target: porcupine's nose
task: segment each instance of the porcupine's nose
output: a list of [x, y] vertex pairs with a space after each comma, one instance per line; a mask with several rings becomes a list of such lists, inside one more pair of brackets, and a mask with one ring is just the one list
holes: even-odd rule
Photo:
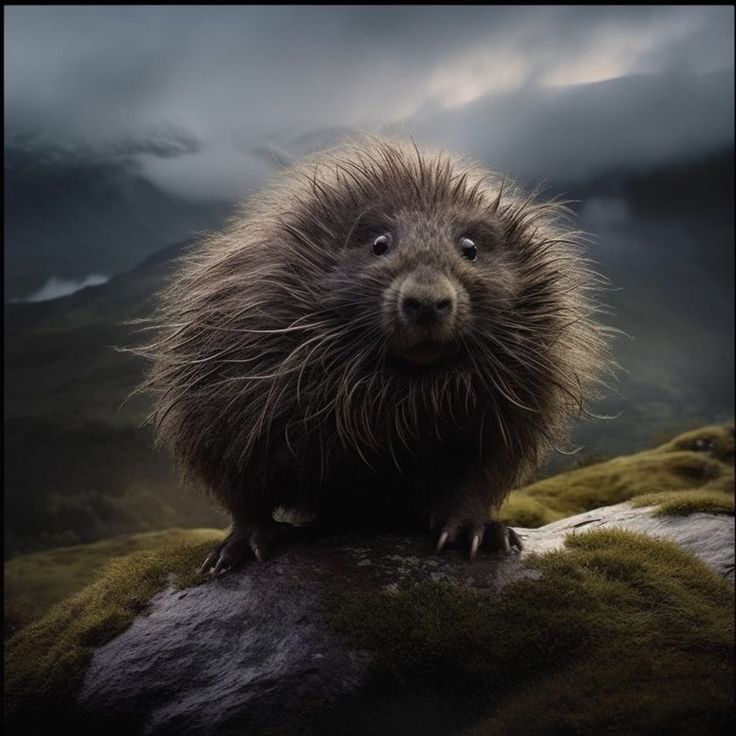
[[410, 324], [424, 324], [428, 325], [443, 322], [450, 319], [454, 315], [456, 297], [450, 281], [442, 276], [428, 281], [420, 281], [412, 279], [405, 283], [400, 295], [400, 308], [402, 317]]
[[411, 322], [418, 323], [423, 322], [430, 323], [439, 321], [451, 311], [453, 301], [449, 298], [436, 301], [433, 299], [422, 299], [414, 297], [405, 297], [402, 302], [402, 311], [407, 320]]

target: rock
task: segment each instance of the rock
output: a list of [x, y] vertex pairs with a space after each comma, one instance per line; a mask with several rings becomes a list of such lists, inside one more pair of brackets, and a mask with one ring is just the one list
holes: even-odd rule
[[654, 516], [655, 507], [649, 506], [634, 508], [627, 502], [590, 511], [552, 523], [540, 528], [518, 530], [525, 544], [525, 553], [532, 551], [541, 553], [562, 547], [567, 534], [604, 528], [614, 528], [643, 533], [673, 541], [694, 554], [728, 580], [734, 581], [734, 522], [732, 516], [703, 513], [693, 513], [685, 516], [673, 515]]
[[[354, 696], [365, 682], [370, 658], [365, 653], [350, 650], [328, 623], [325, 602], [333, 591], [397, 591], [423, 581], [445, 582], [473, 589], [481, 597], [497, 596], [508, 583], [531, 574], [523, 561], [527, 554], [561, 548], [567, 535], [597, 528], [619, 528], [665, 538], [681, 544], [724, 576], [733, 579], [734, 529], [731, 517], [700, 513], [684, 516], [653, 516], [654, 507], [633, 508], [627, 503], [577, 515], [538, 529], [517, 529], [525, 544], [525, 552], [507, 557], [485, 554], [469, 565], [458, 550], [439, 557], [431, 554], [430, 539], [385, 535], [373, 537], [350, 535], [288, 547], [272, 561], [254, 565], [191, 589], [184, 595], [172, 587], [155, 596], [147, 614], [138, 616], [128, 630], [96, 651], [86, 674], [79, 702], [84, 713], [100, 727], [127, 733], [166, 734], [298, 734], [329, 733], [319, 726], [331, 706]], [[440, 703], [421, 706], [437, 709], [436, 734], [443, 733]]]

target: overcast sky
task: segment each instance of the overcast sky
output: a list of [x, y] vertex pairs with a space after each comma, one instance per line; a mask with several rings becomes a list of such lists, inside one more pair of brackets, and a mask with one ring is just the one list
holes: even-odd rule
[[411, 131], [417, 138], [474, 156], [516, 176], [574, 179], [616, 168], [645, 168], [665, 162], [690, 158], [733, 143], [734, 10], [730, 7], [612, 7], [343, 6], [5, 7], [5, 94], [6, 140], [26, 133], [54, 146], [85, 144], [135, 157], [152, 180], [170, 189], [197, 197], [237, 197], [273, 169], [272, 150], [296, 154], [331, 141], [345, 129]]

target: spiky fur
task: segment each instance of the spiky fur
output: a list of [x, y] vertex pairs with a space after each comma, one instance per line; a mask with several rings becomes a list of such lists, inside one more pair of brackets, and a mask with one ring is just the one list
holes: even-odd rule
[[[354, 475], [391, 480], [394, 495], [405, 487], [425, 488], [474, 470], [451, 494], [473, 493], [496, 507], [553, 444], [562, 440], [570, 417], [578, 417], [611, 365], [607, 347], [608, 329], [599, 324], [597, 295], [603, 282], [581, 253], [583, 237], [568, 226], [569, 212], [561, 202], [541, 202], [498, 175], [450, 154], [418, 149], [413, 143], [366, 137], [296, 164], [246, 203], [224, 231], [210, 236], [184, 258], [173, 282], [161, 295], [153, 342], [137, 350], [153, 361], [144, 387], [156, 397], [152, 417], [159, 442], [171, 450], [187, 476], [203, 482], [234, 516], [289, 503], [317, 506], [326, 487], [347, 495]], [[404, 237], [417, 244], [446, 233], [448, 239], [472, 225], [490, 242], [480, 267], [448, 254], [437, 256], [466, 290], [470, 301], [467, 329], [460, 337], [464, 360], [443, 370], [397, 371], [390, 367], [380, 301], [391, 279], [417, 264], [418, 253], [397, 254], [392, 263], [369, 257], [363, 232], [379, 222], [402, 228]], [[424, 491], [417, 505], [442, 506], [435, 491]]]

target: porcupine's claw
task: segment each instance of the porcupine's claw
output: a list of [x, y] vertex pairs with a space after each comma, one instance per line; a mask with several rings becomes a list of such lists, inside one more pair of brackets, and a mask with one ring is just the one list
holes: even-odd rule
[[201, 575], [218, 576], [238, 567], [245, 563], [254, 559], [263, 562], [267, 556], [276, 533], [270, 525], [247, 525], [249, 526], [234, 529], [222, 542], [218, 544], [206, 558], [199, 571]]
[[439, 553], [442, 551], [449, 537], [449, 533], [447, 531], [443, 531], [440, 536], [436, 548], [436, 552]]
[[515, 531], [503, 523], [496, 521], [486, 521], [482, 523], [475, 521], [463, 521], [453, 520], [442, 525], [436, 548], [436, 553], [441, 553], [448, 543], [452, 544], [460, 535], [467, 541], [468, 559], [473, 561], [481, 547], [492, 552], [501, 551], [508, 554], [514, 547], [520, 551], [523, 549], [522, 541]]
[[508, 554], [515, 547], [518, 551], [522, 551], [524, 547], [520, 537], [512, 528], [499, 521], [492, 520], [485, 523], [485, 535], [489, 543], [488, 548], [494, 551], [502, 551]]
[[472, 560], [475, 558], [476, 554], [481, 542], [481, 536], [475, 533], [472, 537], [471, 542], [469, 554], [469, 559]]

